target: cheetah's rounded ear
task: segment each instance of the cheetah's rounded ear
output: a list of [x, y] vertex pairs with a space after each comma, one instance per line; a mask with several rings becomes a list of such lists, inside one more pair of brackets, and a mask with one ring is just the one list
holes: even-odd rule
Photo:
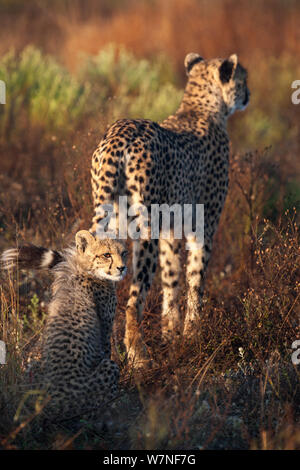
[[80, 230], [82, 231], [77, 232], [75, 238], [76, 245], [76, 249], [81, 253], [84, 253], [88, 244], [89, 244], [95, 240], [93, 236], [90, 232], [85, 230]]
[[184, 65], [186, 70], [187, 76], [195, 64], [200, 62], [204, 60], [199, 54], [195, 53], [190, 53], [188, 54], [187, 54], [184, 61]]
[[238, 57], [236, 54], [232, 54], [229, 58], [224, 60], [221, 65], [219, 69], [220, 77], [221, 82], [224, 83], [229, 82], [229, 81], [233, 75], [238, 63]]
[[232, 54], [229, 58], [228, 60], [234, 64], [234, 67], [235, 69], [238, 63], [238, 58], [237, 54]]

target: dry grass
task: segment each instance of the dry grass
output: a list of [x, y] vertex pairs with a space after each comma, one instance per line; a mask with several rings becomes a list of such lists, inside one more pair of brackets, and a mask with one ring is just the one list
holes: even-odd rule
[[[298, 70], [285, 65], [294, 62], [300, 51], [299, 28], [300, 10], [296, 2], [271, 1], [259, 2], [220, 0], [211, 2], [194, 0], [154, 2], [128, 0], [124, 2], [59, 2], [51, 13], [44, 1], [24, 5], [16, 0], [14, 9], [2, 6], [3, 24], [0, 34], [0, 54], [13, 45], [21, 51], [29, 42], [54, 55], [73, 72], [80, 66], [80, 52], [95, 53], [104, 45], [112, 41], [130, 48], [140, 57], [153, 57], [162, 52], [174, 63], [182, 80], [182, 63], [185, 53], [195, 50], [207, 57], [238, 52], [249, 69], [251, 89], [256, 110], [264, 110], [266, 117], [275, 111], [267, 126], [268, 140], [262, 130], [258, 145], [249, 153], [236, 154], [236, 148], [248, 148], [260, 133], [250, 136], [258, 121], [254, 114], [247, 121], [247, 112], [234, 118], [230, 125], [233, 148], [231, 158], [230, 190], [216, 236], [207, 280], [206, 301], [194, 335], [187, 340], [179, 338], [174, 345], [161, 345], [159, 319], [162, 298], [158, 273], [145, 307], [144, 329], [153, 366], [136, 376], [126, 363], [123, 344], [125, 311], [130, 275], [123, 281], [118, 293], [118, 310], [113, 333], [114, 357], [121, 369], [120, 393], [112, 408], [112, 425], [107, 433], [90, 428], [87, 424], [76, 434], [60, 427], [49, 432], [37, 428], [32, 432], [39, 409], [20, 426], [12, 420], [20, 399], [18, 385], [29, 347], [37, 338], [45, 317], [50, 279], [28, 276], [18, 272], [18, 279], [9, 279], [1, 273], [1, 294], [0, 338], [6, 342], [8, 350], [7, 366], [0, 366], [0, 444], [2, 448], [102, 449], [300, 449], [299, 415], [300, 407], [299, 368], [291, 363], [292, 342], [300, 338], [299, 281], [299, 135], [297, 131], [298, 109], [290, 104], [290, 90], [281, 89], [280, 80], [289, 87], [289, 77], [282, 76], [268, 95], [268, 84], [275, 83], [279, 62], [285, 60], [283, 70]], [[17, 140], [1, 143], [0, 176], [0, 251], [23, 240], [59, 248], [70, 242], [78, 229], [89, 227], [92, 213], [89, 173], [91, 155], [109, 120], [109, 115], [95, 113], [64, 135], [45, 135], [37, 125]], [[181, 309], [185, 307], [185, 286], [182, 280]], [[268, 60], [271, 56], [280, 57], [273, 68]], [[266, 140], [274, 146], [263, 151]], [[279, 102], [278, 112], [272, 105]]]

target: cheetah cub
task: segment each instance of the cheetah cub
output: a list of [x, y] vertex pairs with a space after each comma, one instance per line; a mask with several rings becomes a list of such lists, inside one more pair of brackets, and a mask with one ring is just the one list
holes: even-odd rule
[[48, 315], [41, 341], [41, 359], [37, 374], [34, 374], [33, 380], [35, 387], [43, 390], [50, 399], [44, 409], [46, 417], [55, 422], [75, 417], [100, 417], [97, 408], [113, 399], [117, 392], [119, 373], [118, 365], [110, 360], [111, 351], [110, 338], [116, 306], [116, 292], [115, 283], [123, 279], [126, 273], [126, 252], [123, 243], [116, 240], [95, 238], [90, 232], [83, 230], [76, 234], [74, 247], [70, 247], [61, 253], [32, 245], [4, 251], [2, 259], [5, 268], [9, 269], [16, 265], [23, 269], [50, 269], [53, 273], [52, 296], [48, 309]]

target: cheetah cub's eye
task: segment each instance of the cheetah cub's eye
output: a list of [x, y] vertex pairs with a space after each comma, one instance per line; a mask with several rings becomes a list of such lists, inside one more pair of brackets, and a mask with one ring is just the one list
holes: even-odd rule
[[123, 251], [121, 256], [124, 257], [126, 257], [128, 255], [128, 251]]
[[105, 253], [101, 256], [104, 256], [106, 258], [110, 258], [111, 256], [111, 254], [109, 253]]

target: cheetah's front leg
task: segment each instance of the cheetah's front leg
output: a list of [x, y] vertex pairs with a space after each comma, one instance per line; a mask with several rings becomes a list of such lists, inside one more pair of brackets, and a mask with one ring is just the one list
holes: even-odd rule
[[179, 285], [179, 281], [181, 268], [180, 255], [180, 240], [174, 239], [173, 236], [169, 239], [160, 239], [160, 247], [159, 254], [160, 258], [161, 276], [163, 292], [162, 321], [162, 336], [164, 340], [172, 339], [174, 337], [174, 333], [179, 332], [180, 328], [180, 315], [178, 303]]

